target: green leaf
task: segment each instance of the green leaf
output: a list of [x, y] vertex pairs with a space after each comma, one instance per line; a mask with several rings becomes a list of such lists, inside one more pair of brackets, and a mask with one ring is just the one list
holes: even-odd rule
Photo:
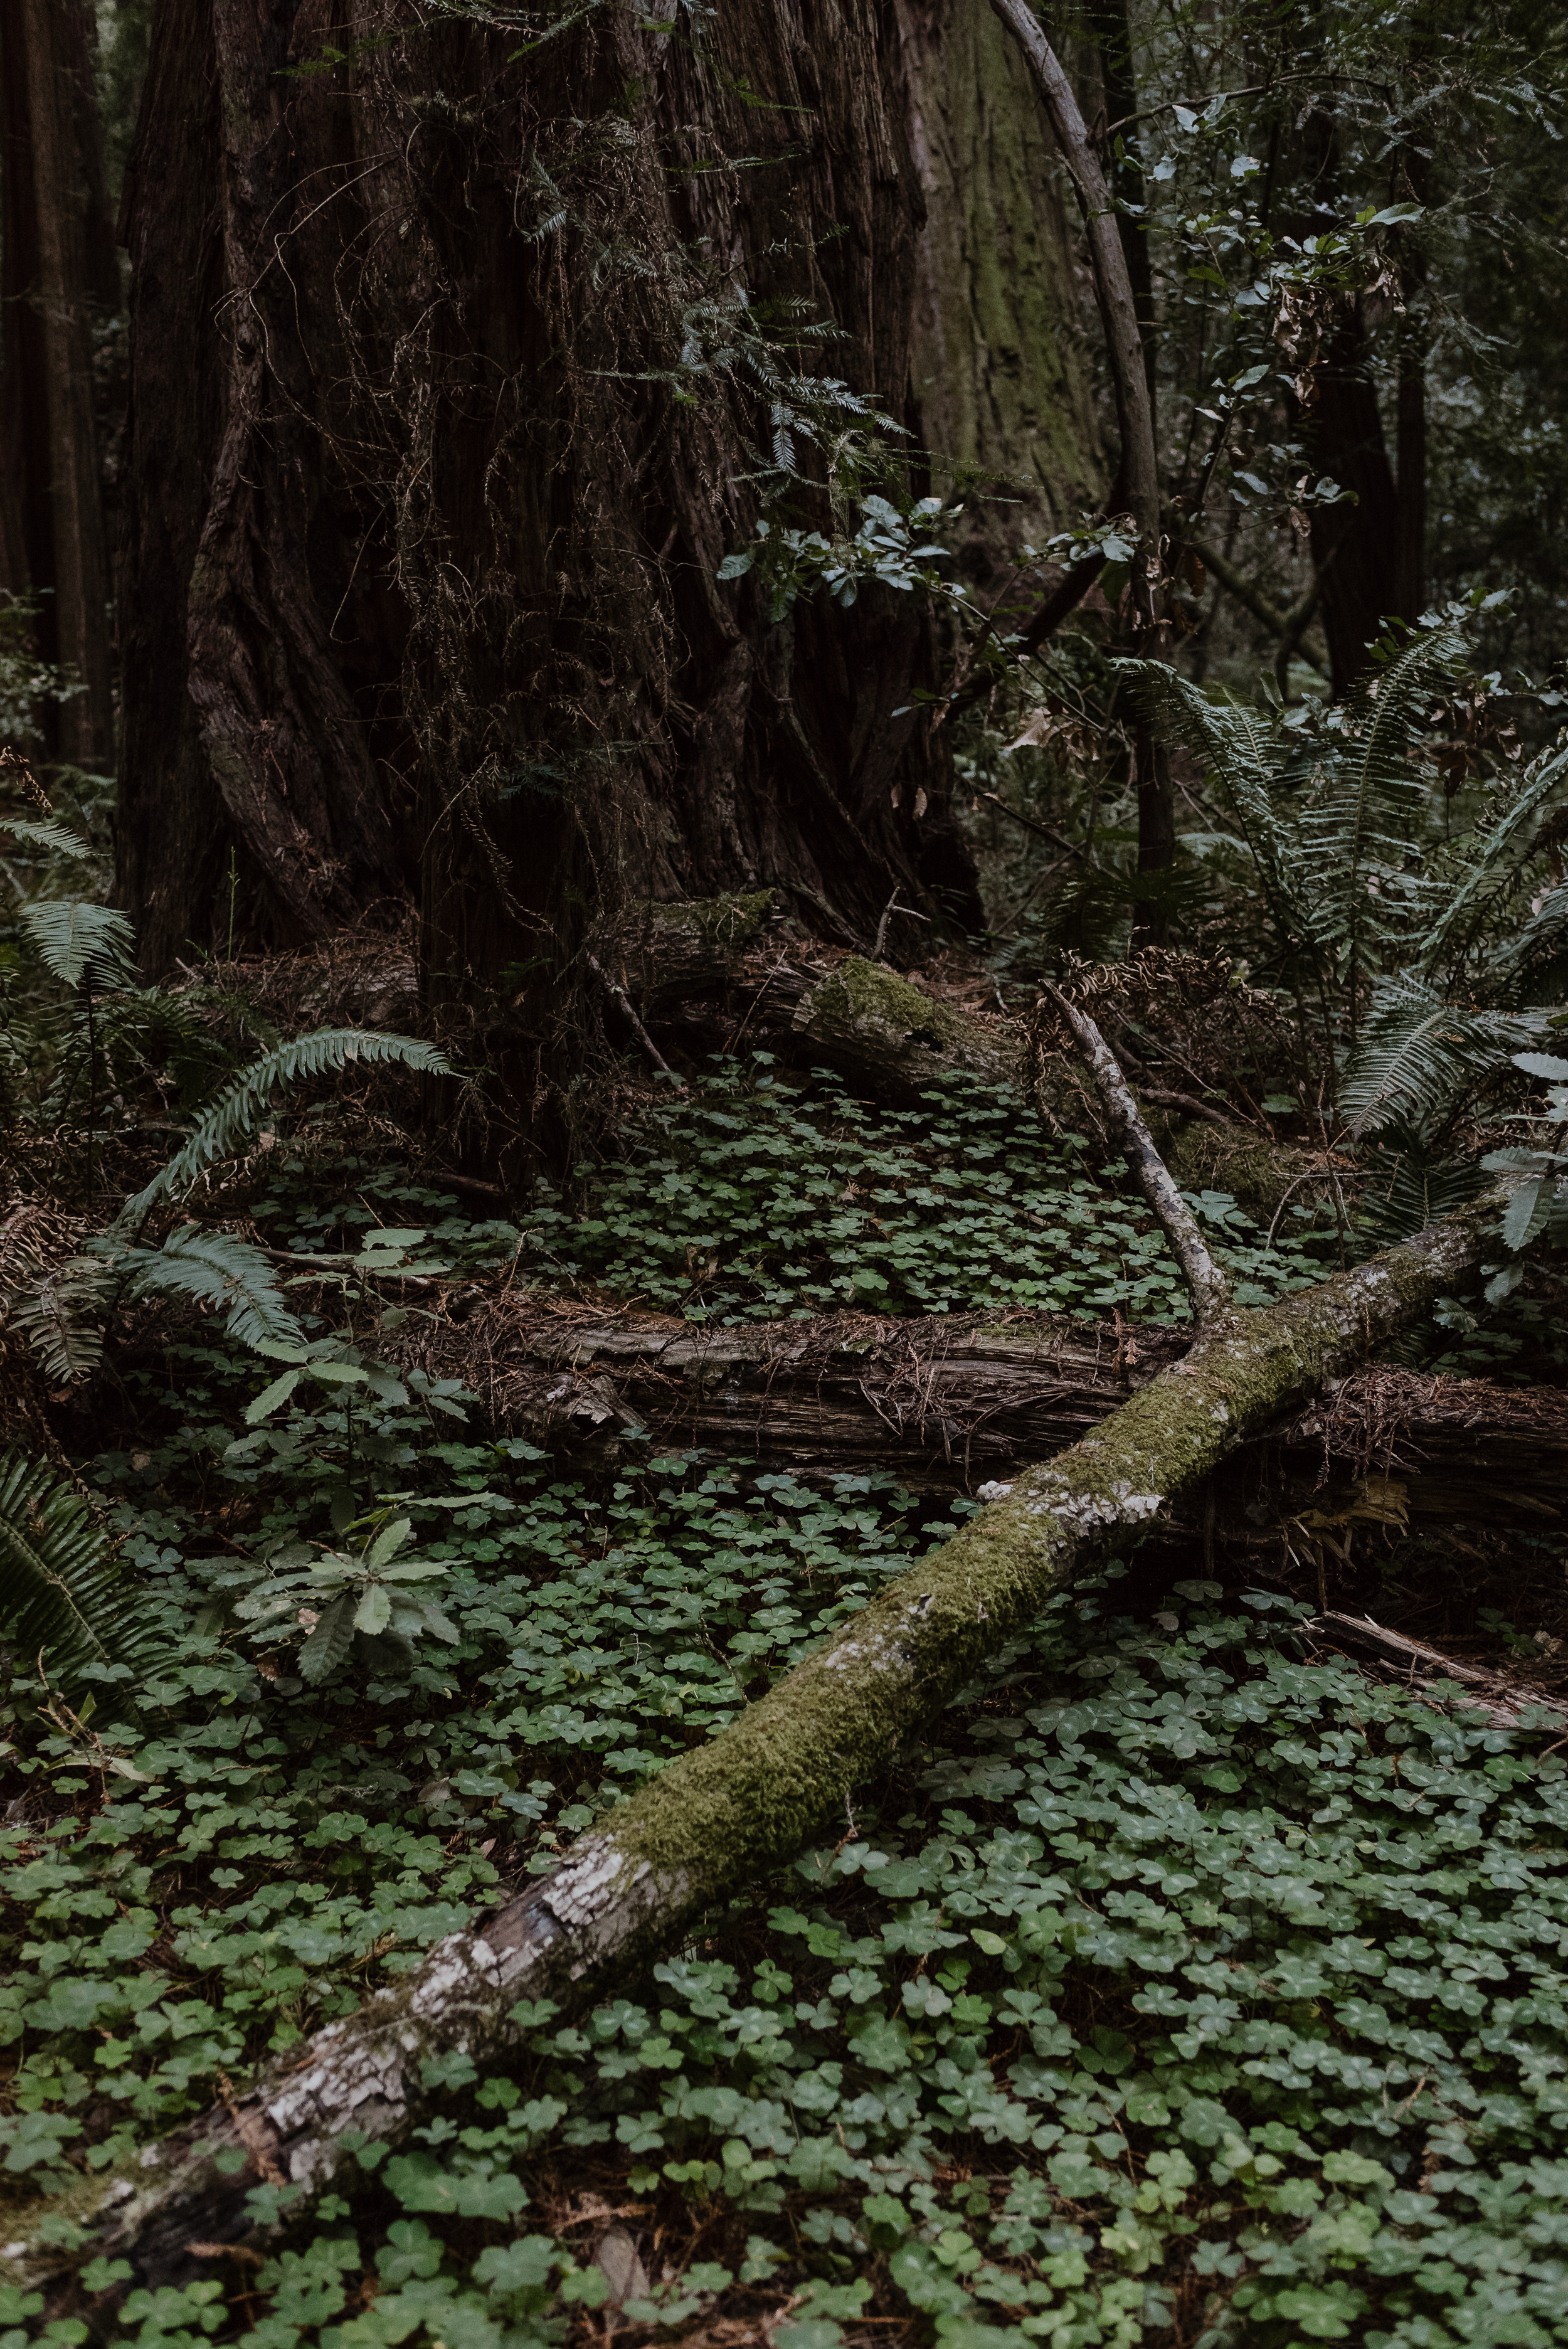
[[1526, 1073], [1536, 1076], [1553, 1083], [1568, 1083], [1568, 1061], [1545, 1054], [1533, 1052], [1522, 1052], [1512, 1055], [1512, 1065]]
[[342, 1665], [350, 1651], [354, 1634], [355, 1596], [351, 1590], [340, 1593], [323, 1611], [299, 1653], [298, 1666], [302, 1679], [310, 1686], [320, 1685]]
[[391, 1598], [386, 1588], [380, 1583], [372, 1583], [364, 1592], [354, 1613], [354, 1628], [358, 1631], [373, 1636], [385, 1630], [391, 1618]]
[[1513, 1251], [1521, 1250], [1543, 1229], [1550, 1216], [1555, 1191], [1555, 1177], [1542, 1176], [1521, 1185], [1511, 1197], [1502, 1218], [1501, 1236], [1505, 1244]]
[[266, 1418], [286, 1402], [298, 1384], [302, 1373], [297, 1368], [283, 1372], [246, 1406], [244, 1416], [247, 1424], [256, 1424]]
[[369, 1569], [375, 1570], [386, 1565], [407, 1540], [411, 1532], [411, 1521], [406, 1516], [395, 1520], [384, 1526], [377, 1535], [366, 1555], [365, 1563]]

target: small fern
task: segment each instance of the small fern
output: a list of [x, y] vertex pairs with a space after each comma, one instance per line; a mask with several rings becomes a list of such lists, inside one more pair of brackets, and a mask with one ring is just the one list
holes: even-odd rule
[[1486, 1175], [1474, 1160], [1431, 1150], [1421, 1133], [1391, 1123], [1366, 1162], [1367, 1174], [1357, 1222], [1359, 1241], [1371, 1250], [1394, 1246], [1471, 1203], [1486, 1186]]
[[443, 1075], [454, 1073], [445, 1058], [434, 1046], [400, 1035], [345, 1029], [317, 1030], [283, 1044], [261, 1056], [230, 1082], [201, 1111], [187, 1143], [123, 1209], [118, 1225], [138, 1228], [154, 1205], [189, 1186], [205, 1169], [229, 1155], [261, 1126], [275, 1092], [307, 1078], [336, 1071], [356, 1060], [399, 1062], [412, 1068]]
[[1375, 990], [1355, 1059], [1346, 1071], [1339, 1107], [1357, 1137], [1397, 1123], [1428, 1135], [1453, 1120], [1486, 1077], [1503, 1066], [1541, 1030], [1542, 1016], [1455, 1005], [1420, 978], [1406, 978], [1381, 982]]
[[1431, 909], [1431, 887], [1418, 867], [1430, 800], [1409, 755], [1418, 719], [1433, 691], [1447, 683], [1465, 655], [1460, 631], [1443, 626], [1387, 642], [1346, 705], [1336, 712], [1264, 712], [1216, 698], [1161, 663], [1126, 661], [1159, 728], [1195, 754], [1227, 796], [1248, 849], [1287, 960], [1307, 953], [1322, 994], [1346, 987], [1354, 1023], [1357, 988], [1397, 954], [1404, 959], [1410, 932]]
[[81, 899], [33, 899], [20, 905], [17, 918], [32, 945], [53, 976], [75, 990], [86, 978], [94, 989], [116, 989], [134, 983], [134, 928], [128, 916]]
[[100, 1318], [112, 1297], [112, 1278], [107, 1266], [90, 1257], [76, 1256], [49, 1266], [32, 1269], [5, 1298], [5, 1319], [24, 1334], [52, 1383], [67, 1386], [87, 1379], [98, 1369], [103, 1356], [104, 1334]]
[[108, 1237], [90, 1244], [131, 1300], [154, 1293], [184, 1295], [227, 1309], [227, 1334], [257, 1350], [303, 1342], [304, 1331], [283, 1300], [272, 1267], [261, 1250], [228, 1233], [191, 1225], [170, 1232], [160, 1249], [119, 1246]]
[[85, 1666], [125, 1666], [138, 1673], [150, 1661], [158, 1645], [155, 1637], [138, 1626], [108, 1535], [93, 1520], [82, 1496], [46, 1466], [13, 1454], [0, 1455], [0, 1633], [25, 1667], [39, 1661], [52, 1683], [70, 1688], [81, 1680]]
[[[1540, 820], [1553, 799], [1568, 788], [1568, 734], [1567, 730], [1524, 769], [1504, 810], [1460, 850], [1457, 870], [1448, 880], [1445, 903], [1416, 947], [1416, 960], [1427, 977], [1445, 968], [1455, 969], [1474, 953], [1482, 930], [1494, 919], [1518, 879], [1521, 863], [1532, 846]], [[1557, 910], [1553, 926], [1561, 929], [1568, 906]]]

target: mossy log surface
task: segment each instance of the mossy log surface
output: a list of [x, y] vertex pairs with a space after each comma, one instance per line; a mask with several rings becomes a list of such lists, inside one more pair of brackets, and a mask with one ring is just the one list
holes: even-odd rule
[[938, 999], [881, 961], [821, 947], [792, 931], [773, 892], [710, 900], [629, 907], [598, 949], [633, 999], [653, 1035], [713, 1045], [764, 1045], [799, 1065], [833, 1068], [864, 1099], [900, 1108], [916, 1106], [923, 1093], [944, 1077], [965, 1071], [992, 1085], [1022, 1091], [1026, 1076], [1024, 1029], [1009, 1017], [979, 1017]]
[[432, 2058], [467, 2053], [481, 2072], [505, 2066], [532, 2019], [521, 2002], [549, 1998], [571, 2009], [601, 1995], [614, 1971], [670, 1945], [696, 1918], [792, 1857], [1065, 1582], [1202, 1483], [1243, 1440], [1295, 1410], [1477, 1268], [1497, 1204], [1491, 1199], [1368, 1262], [1268, 1309], [1229, 1316], [1071, 1450], [1022, 1473], [1009, 1492], [894, 1584], [717, 1737], [671, 1765], [585, 1836], [563, 1865], [478, 1928], [439, 1943], [418, 1973], [313, 2037], [238, 2100], [144, 2153], [133, 2172], [98, 2185], [88, 2248], [126, 2257], [146, 2284], [213, 2271], [214, 2247], [258, 2233], [245, 2197], [269, 2181], [314, 2192], [330, 2180], [356, 2142], [402, 2138], [433, 2100], [423, 2074]]

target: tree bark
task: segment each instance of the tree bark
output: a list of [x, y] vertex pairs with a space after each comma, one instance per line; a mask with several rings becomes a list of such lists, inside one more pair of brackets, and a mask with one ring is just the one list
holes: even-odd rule
[[0, 422], [5, 439], [7, 485], [0, 510], [0, 587], [41, 597], [37, 633], [42, 656], [72, 670], [80, 690], [39, 715], [49, 752], [70, 763], [100, 772], [113, 764], [114, 733], [109, 589], [95, 425], [92, 329], [95, 316], [111, 314], [119, 300], [106, 214], [102, 155], [92, 79], [96, 38], [85, 0], [0, 0], [0, 71], [4, 164], [0, 202], [5, 327], [0, 341]]
[[1343, 696], [1366, 667], [1369, 647], [1381, 637], [1385, 619], [1399, 613], [1401, 523], [1398, 492], [1387, 449], [1372, 367], [1371, 344], [1357, 298], [1347, 305], [1314, 378], [1316, 397], [1311, 412], [1310, 444], [1315, 464], [1355, 496], [1355, 503], [1313, 508], [1311, 546], [1322, 587], [1322, 612], [1335, 695]]
[[[1130, 582], [1132, 648], [1154, 658], [1170, 659], [1160, 473], [1152, 396], [1153, 372], [1117, 211], [1069, 80], [1026, 0], [992, 0], [993, 6], [1021, 49], [1047, 111], [1083, 212], [1114, 391], [1120, 441], [1119, 471], [1138, 533]], [[1176, 861], [1175, 804], [1168, 757], [1152, 727], [1140, 721], [1135, 738], [1139, 873], [1156, 874], [1168, 870]], [[1134, 936], [1143, 943], [1163, 944], [1169, 917], [1156, 896], [1140, 901], [1135, 912]]]
[[[525, 2000], [576, 2007], [601, 1994], [616, 1970], [668, 1945], [696, 1918], [790, 1856], [1075, 1574], [1201, 1485], [1245, 1438], [1298, 1405], [1470, 1276], [1487, 1249], [1497, 1202], [1489, 1200], [1360, 1267], [1266, 1310], [1229, 1316], [1073, 1450], [1018, 1477], [1010, 1493], [896, 1583], [712, 1742], [676, 1761], [584, 1837], [562, 1867], [475, 1930], [452, 1936], [401, 1986], [320, 2033], [244, 2095], [142, 2155], [131, 2174], [102, 2180], [93, 2219], [77, 2204], [89, 2252], [126, 2257], [147, 2286], [206, 2271], [210, 2250], [257, 2232], [244, 2208], [247, 2192], [268, 2178], [318, 2191], [346, 2162], [345, 2131], [384, 2143], [404, 2137], [428, 2101], [421, 2069], [435, 2055], [466, 2053], [481, 2071], [501, 2067], [530, 2028]], [[60, 2261], [37, 2245], [40, 2266]]]
[[[835, 376], [906, 424], [924, 202], [908, 140], [909, 93], [892, 0], [826, 0], [807, 31], [785, 0], [748, 0], [676, 36], [597, 12], [531, 53], [470, 22], [415, 23], [397, 0], [356, 0], [332, 18], [342, 64], [314, 71], [325, 18], [306, 0], [258, 14], [237, 0], [160, 0], [125, 216], [135, 291], [127, 602], [139, 633], [129, 671], [120, 894], [142, 920], [149, 967], [164, 966], [185, 939], [227, 936], [227, 851], [238, 850], [242, 933], [299, 941], [418, 891], [431, 1010], [521, 1032], [563, 1064], [582, 933], [593, 901], [779, 886], [822, 937], [867, 948], [894, 888], [928, 925], [892, 923], [891, 951], [981, 919], [972, 868], [952, 813], [947, 748], [917, 711], [935, 649], [917, 599], [871, 586], [850, 610], [808, 600], [776, 625], [753, 584], [718, 585], [722, 556], [751, 540], [769, 402], [758, 361]], [[830, 339], [794, 346], [750, 322], [792, 309]], [[802, 481], [798, 519], [829, 527], [827, 499]], [[1081, 397], [1059, 433], [1061, 461], [1089, 419]], [[175, 476], [166, 425], [171, 409], [188, 427]], [[899, 444], [920, 487], [919, 441]]]
[[981, 475], [953, 542], [962, 571], [983, 590], [1012, 599], [1022, 545], [1039, 544], [1101, 502], [1109, 471], [1096, 416], [1069, 221], [1055, 142], [1030, 86], [1026, 64], [985, 0], [898, 0], [898, 18], [909, 92], [912, 150], [926, 210], [918, 238], [911, 357], [912, 389], [922, 436], [941, 466], [975, 467]]

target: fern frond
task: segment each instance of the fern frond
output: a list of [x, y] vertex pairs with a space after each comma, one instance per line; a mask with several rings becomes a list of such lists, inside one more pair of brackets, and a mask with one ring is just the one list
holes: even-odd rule
[[60, 1385], [76, 1384], [93, 1374], [102, 1359], [105, 1334], [98, 1319], [111, 1298], [112, 1282], [104, 1265], [90, 1257], [77, 1256], [36, 1270], [9, 1293], [6, 1319], [24, 1334], [51, 1381]]
[[56, 824], [8, 816], [0, 821], [0, 827], [20, 842], [75, 859], [89, 859], [94, 853], [90, 844], [75, 833]]
[[169, 1234], [160, 1250], [116, 1245], [108, 1240], [98, 1243], [106, 1268], [125, 1282], [125, 1294], [130, 1300], [156, 1292], [183, 1295], [226, 1309], [228, 1334], [253, 1347], [304, 1343], [304, 1332], [284, 1301], [273, 1268], [260, 1250], [232, 1235], [187, 1225]]
[[1453, 1005], [1423, 980], [1408, 977], [1381, 983], [1375, 991], [1354, 1060], [1345, 1077], [1339, 1109], [1356, 1136], [1399, 1124], [1415, 1133], [1429, 1133], [1523, 1047], [1540, 1026], [1530, 1015]]
[[1542, 1001], [1561, 1001], [1568, 990], [1568, 884], [1562, 884], [1545, 895], [1525, 926], [1495, 959], [1490, 975], [1491, 991]]
[[1228, 799], [1277, 924], [1286, 935], [1307, 931], [1314, 908], [1300, 885], [1297, 855], [1289, 823], [1282, 821], [1277, 794], [1288, 751], [1277, 728], [1258, 710], [1230, 699], [1215, 700], [1196, 685], [1161, 662], [1124, 659], [1115, 665], [1136, 678], [1140, 700], [1162, 735], [1185, 746]]
[[55, 1684], [73, 1685], [86, 1665], [145, 1665], [157, 1644], [151, 1634], [139, 1632], [108, 1537], [93, 1520], [81, 1495], [46, 1467], [14, 1454], [0, 1455], [0, 1634], [28, 1666], [42, 1654], [46, 1671]]
[[31, 899], [18, 909], [18, 918], [32, 945], [54, 977], [74, 989], [88, 976], [98, 988], [119, 988], [133, 982], [134, 928], [129, 917], [121, 912], [83, 900]]
[[1537, 755], [1520, 777], [1512, 800], [1504, 812], [1476, 843], [1475, 852], [1440, 915], [1416, 947], [1419, 967], [1429, 976], [1445, 960], [1458, 959], [1471, 945], [1496, 897], [1511, 878], [1508, 859], [1527, 843], [1532, 824], [1550, 799], [1568, 783], [1568, 731], [1563, 731], [1551, 748]]
[[1357, 1223], [1358, 1236], [1375, 1249], [1394, 1246], [1461, 1208], [1480, 1195], [1488, 1178], [1474, 1160], [1432, 1156], [1424, 1147], [1420, 1136], [1404, 1128], [1394, 1128], [1387, 1145], [1372, 1154]]
[[433, 1045], [396, 1034], [343, 1029], [318, 1030], [293, 1040], [266, 1053], [242, 1071], [202, 1110], [184, 1147], [122, 1211], [118, 1226], [138, 1227], [154, 1204], [191, 1184], [205, 1169], [229, 1154], [258, 1129], [268, 1112], [273, 1093], [304, 1079], [340, 1070], [353, 1061], [393, 1061], [437, 1074], [454, 1073], [445, 1058]]

